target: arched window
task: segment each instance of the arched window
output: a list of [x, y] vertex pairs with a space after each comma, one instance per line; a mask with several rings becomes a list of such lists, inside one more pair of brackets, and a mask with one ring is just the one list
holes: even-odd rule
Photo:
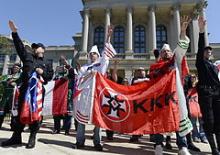
[[157, 48], [160, 49], [161, 49], [164, 43], [167, 43], [167, 30], [165, 26], [163, 25], [157, 25], [156, 30], [156, 34], [157, 44]]
[[113, 43], [114, 47], [117, 53], [124, 53], [125, 51], [124, 52], [125, 37], [125, 32], [123, 27], [121, 26], [117, 26], [114, 28]]
[[141, 25], [139, 25], [135, 27], [134, 36], [134, 52], [137, 53], [144, 53], [146, 48], [146, 39], [145, 41], [146, 36], [145, 31], [145, 27]]
[[95, 28], [94, 33], [94, 45], [97, 45], [100, 53], [103, 49], [104, 45], [104, 28], [101, 26], [99, 26]]
[[11, 54], [10, 57], [10, 62], [15, 62], [16, 60], [17, 54]]
[[4, 63], [5, 59], [5, 54], [0, 54], [0, 63]]

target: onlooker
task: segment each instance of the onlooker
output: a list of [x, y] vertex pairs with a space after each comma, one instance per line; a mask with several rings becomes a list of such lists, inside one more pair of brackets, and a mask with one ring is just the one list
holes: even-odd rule
[[207, 138], [206, 138], [202, 124], [203, 124], [201, 111], [198, 102], [198, 96], [196, 88], [196, 86], [198, 82], [197, 76], [194, 74], [192, 74], [188, 77], [189, 79], [188, 83], [189, 87], [187, 98], [189, 105], [190, 118], [193, 126], [192, 137], [193, 141], [196, 142], [200, 142], [200, 141], [204, 143], [208, 143]]
[[[12, 68], [11, 70], [11, 74], [10, 75], [6, 75], [5, 79], [2, 81], [1, 82], [4, 88], [3, 96], [0, 105], [0, 129], [2, 126], [2, 124], [4, 120], [4, 118], [7, 113], [9, 114], [11, 112], [13, 99], [14, 90], [21, 82], [20, 77], [21, 69], [21, 65], [19, 63], [15, 63]], [[11, 121], [13, 121], [12, 118]]]
[[[205, 133], [210, 145], [212, 152], [213, 155], [220, 155], [220, 117], [219, 113], [220, 107], [220, 82], [218, 76], [219, 71], [218, 67], [213, 64], [210, 59], [212, 55], [212, 47], [208, 46], [205, 47], [205, 28], [206, 22], [202, 16], [200, 16], [198, 22], [200, 32], [199, 37], [198, 50], [196, 58], [196, 65], [198, 73], [198, 84], [197, 88], [198, 95], [198, 99], [202, 114], [202, 116], [204, 123], [203, 125]], [[216, 138], [216, 142], [214, 136], [214, 134]]]

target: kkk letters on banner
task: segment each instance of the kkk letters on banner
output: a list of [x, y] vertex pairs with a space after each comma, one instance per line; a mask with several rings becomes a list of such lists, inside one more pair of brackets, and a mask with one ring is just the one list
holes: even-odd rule
[[179, 114], [178, 99], [176, 91], [176, 81], [175, 70], [172, 70], [163, 76], [154, 80], [148, 81], [131, 86], [120, 85], [111, 81], [107, 79], [99, 73], [80, 83], [75, 100], [75, 111], [76, 119], [80, 122], [85, 124], [91, 122], [97, 126], [122, 133], [139, 134], [152, 134], [176, 131], [179, 129]]

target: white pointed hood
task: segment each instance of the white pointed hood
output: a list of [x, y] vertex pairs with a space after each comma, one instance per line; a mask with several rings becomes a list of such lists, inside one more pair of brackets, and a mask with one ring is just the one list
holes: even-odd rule
[[96, 53], [100, 59], [100, 53], [99, 53], [97, 45], [95, 45], [93, 46], [92, 47], [88, 54], [88, 62], [90, 65], [91, 61], [89, 55], [91, 53]]
[[100, 58], [100, 53], [99, 53], [97, 45], [96, 45], [92, 46], [92, 47], [89, 53], [89, 54], [92, 53], [97, 53]]

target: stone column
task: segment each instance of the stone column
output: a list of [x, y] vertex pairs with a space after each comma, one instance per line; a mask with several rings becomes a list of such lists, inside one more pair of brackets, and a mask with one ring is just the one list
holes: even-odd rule
[[111, 11], [108, 7], [105, 11], [105, 38], [104, 42], [105, 42], [107, 38], [108, 28], [108, 27], [111, 23], [110, 19], [111, 17], [110, 18], [111, 14]]
[[173, 9], [173, 25], [174, 23], [173, 28], [173, 33], [174, 33], [173, 37], [173, 41], [172, 41], [175, 46], [176, 46], [177, 42], [178, 44], [180, 33], [180, 12], [179, 14], [180, 4], [179, 6], [178, 4], [174, 6]]
[[88, 46], [88, 49], [89, 51], [94, 44], [94, 27], [92, 22], [90, 19], [89, 24], [89, 35], [88, 33], [89, 38], [89, 42], [87, 48]]
[[[149, 50], [152, 51], [157, 48], [156, 43], [156, 23], [155, 10], [155, 6], [152, 6], [148, 8], [149, 20], [148, 24], [149, 30], [148, 35], [149, 33]], [[150, 52], [150, 59], [154, 59], [154, 57], [153, 52]]]
[[133, 54], [133, 27], [132, 14], [132, 10], [133, 12], [132, 8], [127, 8], [127, 40], [126, 55], [126, 59], [132, 59], [133, 57], [132, 52]]
[[84, 53], [87, 53], [88, 42], [88, 38], [89, 24], [89, 10], [87, 9], [88, 10], [84, 10], [83, 13], [83, 29], [82, 44], [82, 51], [80, 52]]
[[10, 61], [9, 55], [5, 55], [5, 60], [4, 61], [3, 68], [2, 75], [7, 75], [8, 73], [8, 68], [9, 70], [8, 65]]
[[171, 9], [170, 16], [169, 27], [168, 42], [170, 45], [171, 49], [173, 49], [177, 46], [176, 45], [173, 40], [175, 39], [173, 39], [174, 37], [174, 33], [173, 32], [174, 26], [173, 22], [174, 24], [173, 19], [173, 12]]

